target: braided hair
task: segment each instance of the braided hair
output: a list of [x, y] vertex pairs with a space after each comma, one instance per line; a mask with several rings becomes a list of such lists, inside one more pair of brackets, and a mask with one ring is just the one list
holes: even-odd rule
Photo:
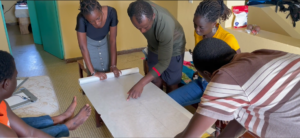
[[227, 43], [222, 40], [215, 38], [206, 38], [199, 42], [196, 46], [193, 51], [193, 61], [195, 66], [197, 70], [202, 71], [207, 71], [211, 73], [212, 73], [230, 62], [236, 54], [236, 51], [231, 48]]
[[96, 9], [97, 9], [101, 12], [102, 12], [102, 8], [100, 4], [97, 0], [80, 0], [80, 9], [79, 9], [83, 15], [85, 15], [89, 14]]
[[230, 9], [225, 5], [223, 0], [203, 0], [198, 6], [197, 8], [194, 16], [202, 16], [207, 19], [208, 19], [209, 22], [216, 22], [219, 18], [219, 23], [221, 20], [223, 21], [227, 20], [230, 16], [232, 13]]
[[142, 16], [145, 15], [148, 19], [152, 19], [153, 17], [153, 13], [154, 13], [152, 9], [152, 6], [150, 4], [143, 0], [138, 0], [136, 1], [131, 3], [128, 8], [127, 11], [129, 17], [132, 18], [134, 15], [139, 24], [140, 23], [142, 22]]

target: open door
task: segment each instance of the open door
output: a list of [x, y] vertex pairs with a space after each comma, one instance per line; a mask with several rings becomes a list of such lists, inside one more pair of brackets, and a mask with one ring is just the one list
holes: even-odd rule
[[45, 51], [61, 59], [64, 59], [64, 55], [62, 39], [61, 37], [60, 24], [58, 14], [57, 4], [55, 0], [51, 1], [34, 1], [35, 3], [35, 8], [41, 36], [42, 40], [43, 47]]
[[30, 14], [30, 20], [32, 29], [32, 33], [35, 45], [36, 44], [42, 45], [42, 41], [40, 32], [39, 25], [38, 21], [37, 14], [35, 6], [35, 1], [31, 0], [29, 1], [27, 1], [29, 16]]

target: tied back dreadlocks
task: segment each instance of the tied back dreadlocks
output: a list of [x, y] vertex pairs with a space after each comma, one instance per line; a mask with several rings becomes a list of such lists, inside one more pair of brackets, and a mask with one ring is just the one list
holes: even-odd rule
[[96, 0], [80, 0], [80, 10], [83, 15], [85, 15], [89, 14], [96, 9], [98, 9], [101, 13], [102, 8], [98, 1]]
[[203, 0], [198, 6], [195, 13], [195, 16], [202, 16], [207, 19], [208, 19], [209, 22], [216, 22], [218, 19], [224, 21], [228, 19], [232, 13], [230, 9], [225, 5], [223, 0]]

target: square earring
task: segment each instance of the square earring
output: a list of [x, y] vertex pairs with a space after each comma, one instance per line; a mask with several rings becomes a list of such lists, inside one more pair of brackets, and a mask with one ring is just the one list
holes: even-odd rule
[[217, 29], [215, 26], [212, 30], [213, 33], [216, 33]]

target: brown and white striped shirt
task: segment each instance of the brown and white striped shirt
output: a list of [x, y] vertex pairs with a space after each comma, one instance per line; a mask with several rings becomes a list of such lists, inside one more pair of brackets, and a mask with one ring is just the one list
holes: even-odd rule
[[248, 130], [262, 137], [300, 137], [300, 80], [300, 56], [298, 55], [278, 51], [268, 50], [258, 50], [251, 53], [245, 53], [236, 55], [232, 61], [232, 62], [224, 66], [214, 73], [211, 81], [208, 85], [197, 110], [197, 113], [217, 119], [226, 121], [235, 119]]

